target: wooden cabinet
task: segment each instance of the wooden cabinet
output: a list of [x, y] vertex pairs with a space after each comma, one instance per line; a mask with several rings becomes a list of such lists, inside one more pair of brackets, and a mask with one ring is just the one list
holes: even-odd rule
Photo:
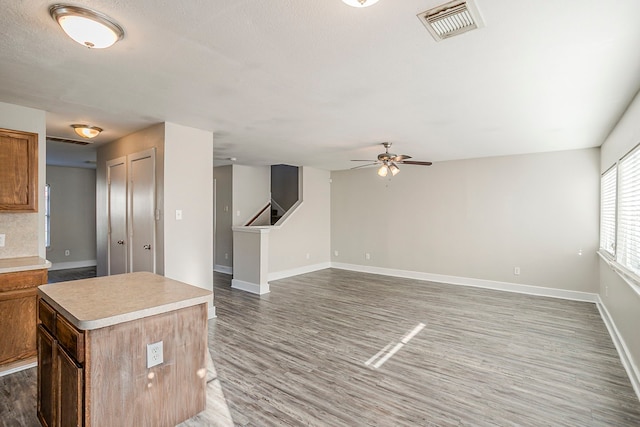
[[0, 365], [34, 357], [36, 353], [36, 296], [37, 286], [47, 283], [47, 269], [32, 270], [0, 274], [0, 342]]
[[[72, 298], [60, 298], [68, 303], [86, 307], [86, 300], [104, 301], [95, 295], [101, 291], [116, 292], [109, 284], [123, 282], [122, 276], [112, 282], [109, 277], [54, 284], [39, 288], [37, 337], [38, 349], [38, 363], [37, 416], [44, 427], [113, 427], [167, 427], [174, 426], [204, 410], [206, 398], [205, 386], [207, 339], [207, 306], [202, 295], [209, 292], [195, 287], [191, 294], [204, 300], [196, 305], [181, 307], [149, 316], [127, 315], [122, 322], [92, 327], [103, 318], [90, 320], [88, 330], [81, 329], [84, 324], [77, 319], [63, 313], [78, 313], [67, 306], [61, 306], [55, 298], [44, 300], [67, 289], [77, 290], [70, 293]], [[148, 344], [162, 342], [164, 362], [148, 368], [146, 353]], [[84, 293], [83, 286], [91, 289], [90, 298]], [[108, 320], [113, 318], [113, 309], [108, 309]], [[137, 295], [147, 297], [148, 293], [133, 292]], [[90, 310], [90, 316], [101, 307]]]
[[0, 129], [0, 178], [0, 211], [19, 212], [37, 212], [38, 160], [38, 134], [13, 130]]
[[37, 394], [38, 396], [37, 415], [43, 426], [48, 427], [54, 426], [55, 403], [54, 386], [54, 363], [57, 353], [57, 345], [53, 337], [42, 325], [38, 325], [37, 334], [38, 362], [37, 368], [38, 374]]
[[46, 427], [70, 427], [83, 425], [83, 399], [84, 393], [83, 380], [83, 367], [79, 359], [84, 361], [84, 333], [77, 330], [44, 301], [40, 300], [38, 306], [40, 324], [37, 329], [38, 339], [38, 396], [37, 415], [42, 425]]

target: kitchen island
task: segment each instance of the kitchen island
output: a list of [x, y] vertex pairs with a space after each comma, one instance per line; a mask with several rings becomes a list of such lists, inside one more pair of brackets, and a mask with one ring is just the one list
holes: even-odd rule
[[207, 308], [213, 294], [209, 291], [150, 273], [141, 272], [46, 285], [38, 287], [38, 418], [44, 426], [174, 426], [204, 410], [207, 342]]

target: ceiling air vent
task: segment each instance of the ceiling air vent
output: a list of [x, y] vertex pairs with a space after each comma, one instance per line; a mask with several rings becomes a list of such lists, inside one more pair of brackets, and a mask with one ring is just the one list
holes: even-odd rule
[[482, 20], [478, 10], [475, 5], [471, 0], [462, 1], [456, 0], [428, 10], [417, 15], [418, 17], [436, 41], [438, 41], [458, 35], [483, 26]]
[[72, 144], [79, 145], [89, 145], [91, 142], [75, 140], [64, 138], [49, 136], [45, 138], [49, 141], [59, 142]]

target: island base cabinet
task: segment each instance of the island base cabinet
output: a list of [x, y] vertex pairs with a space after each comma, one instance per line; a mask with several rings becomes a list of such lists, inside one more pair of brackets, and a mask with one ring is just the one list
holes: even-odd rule
[[[207, 307], [204, 303], [134, 320], [90, 330], [79, 330], [41, 298], [38, 303], [39, 323], [37, 330], [38, 356], [38, 418], [44, 427], [172, 427], [192, 417], [205, 409], [206, 401], [205, 385], [207, 340]], [[151, 368], [147, 367], [146, 345], [162, 341], [164, 362]]]

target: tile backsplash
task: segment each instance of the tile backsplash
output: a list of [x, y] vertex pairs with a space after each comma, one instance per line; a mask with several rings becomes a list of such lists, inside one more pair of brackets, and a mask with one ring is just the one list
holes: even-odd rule
[[0, 234], [5, 234], [5, 246], [0, 248], [0, 259], [9, 258], [33, 256], [39, 256], [38, 245], [39, 217], [38, 213], [0, 213]]

